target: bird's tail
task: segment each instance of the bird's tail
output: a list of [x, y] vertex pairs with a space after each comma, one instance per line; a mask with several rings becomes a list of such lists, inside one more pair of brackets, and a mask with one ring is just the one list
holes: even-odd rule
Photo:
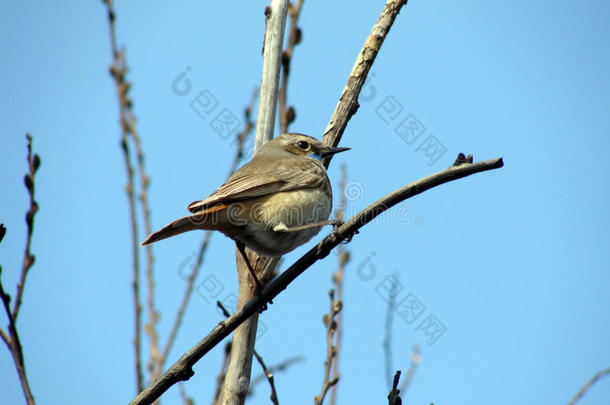
[[194, 230], [200, 228], [193, 220], [192, 216], [187, 216], [176, 220], [157, 231], [149, 235], [144, 241], [141, 245], [143, 246], [189, 231]]
[[222, 230], [230, 222], [227, 216], [227, 204], [218, 204], [216, 205], [176, 220], [148, 236], [141, 245], [143, 246], [186, 232], [198, 229], [217, 230]]

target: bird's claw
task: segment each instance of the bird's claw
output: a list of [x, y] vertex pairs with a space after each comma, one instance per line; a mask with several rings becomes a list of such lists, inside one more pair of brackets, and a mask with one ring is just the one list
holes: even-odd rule
[[333, 232], [337, 232], [340, 227], [344, 224], [344, 221], [340, 219], [334, 219], [332, 223], [333, 227]]
[[349, 243], [355, 235], [359, 233], [359, 230], [355, 230], [346, 235], [346, 236], [343, 242], [345, 244]]

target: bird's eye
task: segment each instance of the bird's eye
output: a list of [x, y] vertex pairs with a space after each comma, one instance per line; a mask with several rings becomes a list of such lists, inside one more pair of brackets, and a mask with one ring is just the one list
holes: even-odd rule
[[305, 141], [299, 141], [297, 144], [298, 147], [304, 150], [307, 150], [309, 147], [309, 143]]

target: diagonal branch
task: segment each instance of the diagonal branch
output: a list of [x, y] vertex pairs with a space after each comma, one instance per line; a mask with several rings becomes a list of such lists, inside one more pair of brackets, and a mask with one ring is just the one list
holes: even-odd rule
[[[407, 0], [388, 0], [365, 42], [354, 64], [334, 112], [325, 131], [323, 138], [323, 143], [327, 145], [334, 146], [338, 145], [349, 120], [357, 110], [359, 105], [357, 100], [372, 65], [394, 21], [401, 9], [407, 2]], [[323, 159], [324, 166], [328, 168], [332, 155]]]
[[598, 380], [607, 375], [610, 375], [610, 368], [600, 371], [593, 376], [590, 380], [585, 383], [579, 391], [574, 397], [567, 405], [573, 405], [577, 403], [584, 395]]
[[[272, 365], [268, 367], [269, 372], [276, 373], [281, 371], [285, 371], [288, 367], [292, 365], [303, 361], [303, 357], [299, 356], [295, 356], [288, 358], [279, 363]], [[263, 372], [256, 377], [251, 380], [249, 392], [248, 397], [252, 396], [255, 386], [264, 379], [268, 379], [267, 373]]]
[[365, 225], [393, 206], [409, 198], [445, 183], [452, 181], [477, 173], [499, 168], [503, 166], [502, 158], [493, 159], [474, 163], [464, 162], [464, 157], [461, 153], [456, 162], [463, 162], [409, 184], [389, 194], [362, 210], [326, 237], [291, 266], [267, 285], [261, 293], [242, 306], [229, 318], [221, 322], [203, 339], [195, 346], [188, 351], [162, 375], [132, 401], [130, 405], [145, 404], [150, 404], [174, 384], [180, 381], [188, 380], [194, 373], [192, 369], [193, 365], [241, 324], [279, 294], [294, 280], [317, 261], [324, 258], [343, 241], [352, 237]]
[[[27, 405], [34, 405], [35, 403], [33, 395], [30, 388], [25, 369], [25, 365], [22, 346], [16, 325], [16, 320], [13, 316], [10, 309], [10, 297], [4, 290], [2, 283], [0, 281], [0, 299], [2, 302], [9, 321], [8, 328], [8, 334], [0, 329], [3, 341], [6, 343], [13, 359], [26, 401]], [[2, 270], [0, 266], [0, 275]], [[3, 225], [0, 225], [4, 229]]]

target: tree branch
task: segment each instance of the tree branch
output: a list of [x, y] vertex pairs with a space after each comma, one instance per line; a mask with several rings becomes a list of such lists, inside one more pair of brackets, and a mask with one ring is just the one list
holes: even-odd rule
[[139, 260], [138, 225], [135, 200], [134, 172], [128, 140], [131, 114], [130, 110], [131, 102], [127, 96], [130, 86], [125, 77], [127, 71], [124, 50], [118, 50], [114, 25], [115, 15], [112, 5], [112, 0], [102, 0], [106, 6], [108, 18], [112, 57], [112, 63], [110, 67], [110, 71], [115, 83], [119, 105], [119, 109], [121, 133], [121, 145], [127, 177], [126, 193], [127, 193], [131, 225], [132, 265], [132, 284], [134, 313], [134, 346], [136, 381], [137, 392], [141, 392], [143, 385], [142, 362], [141, 357], [142, 309], [139, 290], [140, 279], [139, 274], [140, 265]]
[[581, 399], [584, 395], [598, 380], [607, 375], [610, 375], [610, 368], [600, 371], [593, 376], [590, 380], [585, 383], [579, 391], [574, 397], [567, 405], [573, 405]]
[[230, 341], [226, 343], [224, 351], [223, 359], [221, 363], [221, 368], [219, 373], [216, 379], [216, 387], [214, 397], [211, 405], [218, 405], [221, 401], [222, 389], [224, 385], [225, 377], [230, 357], [231, 351], [231, 343]]
[[295, 119], [295, 111], [293, 107], [287, 108], [287, 92], [288, 78], [290, 71], [290, 66], [295, 45], [301, 43], [302, 34], [301, 30], [297, 26], [303, 2], [303, 0], [297, 0], [296, 5], [290, 3], [288, 9], [290, 16], [290, 28], [287, 47], [282, 54], [282, 82], [279, 93], [279, 111], [280, 133], [287, 133], [289, 124]]
[[271, 390], [270, 398], [271, 402], [275, 405], [279, 405], [277, 393], [274, 381], [274, 376], [271, 370], [268, 368], [263, 359], [255, 350], [254, 355], [261, 367], [269, 383]]
[[[345, 267], [351, 257], [348, 251], [340, 244], [337, 249], [338, 257], [338, 268], [333, 276], [333, 280], [337, 295], [337, 300], [344, 305], [343, 294], [343, 284]], [[337, 314], [336, 321], [335, 355], [332, 362], [333, 374], [333, 379], [339, 379], [339, 358], [342, 339], [343, 323], [343, 310]], [[345, 189], [347, 178], [347, 173], [346, 164], [341, 164], [341, 178], [339, 184], [339, 188], [341, 197], [339, 208], [334, 217], [339, 220], [344, 220], [346, 203], [346, 193]], [[338, 391], [338, 385], [334, 384], [331, 389], [329, 405], [335, 405]]]
[[391, 287], [389, 295], [388, 306], [387, 304], [384, 332], [383, 346], [385, 367], [385, 372], [386, 382], [388, 389], [391, 389], [393, 382], [393, 378], [392, 373], [393, 369], [392, 354], [392, 333], [393, 317], [395, 302], [395, 298], [397, 285], [395, 282]]
[[[163, 374], [131, 402], [132, 405], [143, 404], [149, 404], [177, 382], [187, 380], [194, 374], [192, 366], [247, 319], [254, 314], [268, 302], [273, 299], [301, 274], [317, 261], [323, 259], [337, 246], [343, 241], [352, 237], [364, 226], [379, 215], [395, 205], [409, 198], [445, 183], [452, 181], [477, 173], [499, 168], [503, 166], [503, 159], [499, 158], [475, 163], [464, 163], [458, 164], [409, 184], [389, 194], [362, 210], [326, 237], [291, 266], [268, 284], [261, 293], [242, 306], [229, 318], [221, 322], [203, 339], [195, 346], [189, 350]], [[460, 154], [459, 162], [463, 162], [463, 154]]]
[[[287, 359], [277, 364], [273, 365], [267, 368], [271, 373], [275, 373], [287, 369], [290, 365], [298, 363], [303, 361], [303, 357], [299, 356], [294, 356]], [[250, 388], [249, 391], [248, 396], [252, 395], [254, 391], [254, 387], [261, 381], [268, 378], [265, 372], [263, 372], [256, 377], [251, 380]]]
[[411, 361], [409, 368], [407, 370], [406, 376], [403, 382], [400, 386], [400, 390], [403, 396], [410, 385], [415, 372], [421, 360], [420, 350], [418, 345], [414, 345], [412, 350]]
[[331, 371], [336, 353], [336, 348], [333, 341], [337, 326], [335, 319], [337, 315], [342, 309], [342, 305], [341, 301], [335, 301], [334, 296], [335, 291], [331, 289], [329, 293], [330, 303], [329, 313], [324, 315], [323, 320], [326, 327], [326, 334], [327, 352], [326, 359], [324, 363], [324, 374], [321, 392], [314, 397], [314, 404], [318, 405], [322, 404], [327, 393], [330, 388], [336, 385], [339, 380], [338, 376], [331, 377]]
[[16, 295], [12, 316], [16, 322], [21, 304], [26, 278], [29, 270], [34, 263], [36, 257], [30, 253], [34, 222], [34, 217], [38, 210], [38, 205], [34, 198], [35, 187], [34, 184], [34, 177], [40, 165], [40, 157], [36, 154], [32, 155], [32, 135], [26, 134], [28, 172], [25, 177], [24, 180], [29, 196], [29, 208], [26, 214], [27, 234], [23, 262], [19, 282], [17, 286]]
[[[278, 398], [276, 388], [274, 382], [274, 377], [270, 369], [266, 365], [262, 357], [258, 354], [256, 350], [253, 350], [253, 353], [260, 365], [263, 370], [263, 372], [268, 381], [270, 385], [271, 391], [270, 398], [273, 404], [278, 405]], [[217, 305], [221, 310], [223, 312], [224, 316], [228, 318], [231, 315], [221, 302], [217, 300]], [[224, 353], [227, 353], [226, 349]], [[248, 391], [250, 392], [250, 388]]]
[[[25, 174], [24, 182], [29, 195], [29, 208], [25, 217], [27, 229], [26, 243], [23, 262], [18, 284], [16, 290], [16, 297], [13, 309], [11, 312], [10, 303], [11, 297], [5, 290], [1, 280], [1, 275], [2, 269], [0, 266], [0, 298], [8, 319], [8, 333], [0, 328], [0, 336], [7, 346], [13, 359], [26, 401], [28, 405], [34, 405], [35, 401], [26, 375], [25, 364], [22, 346], [17, 328], [17, 320], [21, 306], [24, 289], [27, 275], [35, 260], [35, 256], [31, 254], [31, 243], [34, 226], [34, 217], [38, 210], [38, 205], [35, 199], [35, 176], [40, 166], [40, 157], [36, 154], [32, 154], [32, 137], [28, 134], [26, 134], [28, 173]], [[3, 224], [0, 224], [0, 243], [6, 233], [6, 229]]]
[[266, 8], [265, 12], [266, 18], [266, 28], [264, 42], [262, 76], [260, 90], [259, 107], [257, 119], [254, 151], [255, 152], [267, 142], [273, 138], [279, 84], [280, 66], [283, 39], [285, 28], [288, 4], [288, 0], [272, 0], [270, 6]]
[[[278, 92], [281, 53], [288, 5], [288, 0], [272, 0], [270, 6], [265, 9], [266, 25], [264, 42], [262, 75], [255, 138], [254, 153], [273, 138]], [[255, 314], [236, 330], [233, 335], [231, 356], [224, 383], [222, 401], [223, 405], [243, 405], [247, 396], [250, 379], [252, 360], [259, 314]], [[239, 309], [254, 296], [256, 286], [241, 255], [236, 248], [236, 253], [238, 280], [238, 299], [237, 305]], [[259, 279], [264, 282], [271, 278], [279, 258], [267, 258], [259, 256], [250, 251], [247, 254]]]
[[401, 373], [398, 369], [395, 374], [394, 376], [391, 390], [388, 395], [388, 400], [389, 405], [401, 405], [402, 401], [400, 395], [400, 389], [398, 389], [398, 385]]
[[[334, 112], [325, 131], [323, 138], [323, 143], [327, 145], [334, 146], [338, 145], [349, 120], [357, 110], [359, 105], [357, 100], [365, 81], [369, 71], [394, 21], [401, 9], [407, 2], [407, 0], [388, 0], [364, 44], [354, 64]], [[328, 156], [322, 160], [325, 167], [329, 166], [332, 156]]]

